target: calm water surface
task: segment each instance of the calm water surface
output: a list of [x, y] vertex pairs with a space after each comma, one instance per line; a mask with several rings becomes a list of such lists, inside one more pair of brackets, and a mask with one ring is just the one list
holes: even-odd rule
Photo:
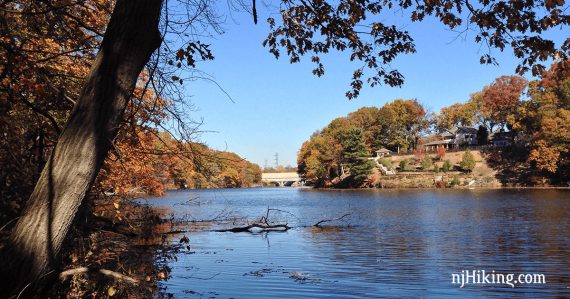
[[[255, 234], [245, 233], [213, 232], [220, 227], [231, 227], [234, 223], [187, 225], [190, 246], [169, 262], [171, 278], [163, 283], [164, 290], [178, 298], [461, 298], [570, 298], [570, 190], [394, 190], [320, 191], [308, 189], [282, 188], [221, 190], [175, 191], [167, 193], [166, 197], [144, 199], [151, 205], [168, 208], [174, 218], [192, 220], [243, 218], [253, 220], [265, 214], [268, 207], [288, 212], [271, 212], [270, 218], [297, 227], [288, 231]], [[517, 285], [513, 288], [501, 285], [471, 285], [460, 288], [452, 283], [452, 273], [482, 269], [499, 273], [543, 273], [546, 277], [546, 285]], [[348, 212], [353, 212], [345, 221], [331, 223], [332, 227], [321, 229], [309, 227], [319, 220], [338, 217]], [[177, 243], [180, 236], [175, 236], [172, 241]]]

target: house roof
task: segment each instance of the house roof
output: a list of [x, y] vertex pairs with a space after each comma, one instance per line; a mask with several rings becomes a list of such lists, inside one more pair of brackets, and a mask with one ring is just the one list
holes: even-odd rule
[[444, 144], [448, 144], [452, 143], [453, 140], [449, 139], [444, 139], [446, 140], [440, 140], [434, 141], [424, 144], [424, 146], [440, 145]]
[[510, 131], [508, 132], [498, 132], [490, 134], [489, 137], [490, 140], [509, 140], [514, 138], [515, 136], [514, 132]]
[[375, 152], [380, 153], [391, 153], [393, 152], [385, 148], [381, 148]]
[[462, 127], [456, 126], [449, 130], [450, 133], [455, 134], [477, 134], [478, 130], [474, 128], [470, 127]]

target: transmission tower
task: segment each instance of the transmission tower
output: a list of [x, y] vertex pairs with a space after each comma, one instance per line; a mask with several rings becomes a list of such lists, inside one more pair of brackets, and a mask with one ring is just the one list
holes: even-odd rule
[[275, 156], [274, 162], [275, 160], [275, 168], [277, 168], [279, 164], [278, 155], [278, 154], [276, 151], [274, 158]]

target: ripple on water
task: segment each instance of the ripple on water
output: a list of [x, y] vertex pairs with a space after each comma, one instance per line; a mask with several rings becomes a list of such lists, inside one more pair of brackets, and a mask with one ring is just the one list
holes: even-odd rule
[[[154, 206], [171, 207], [175, 218], [203, 220], [218, 215], [255, 219], [264, 214], [268, 206], [290, 212], [271, 215], [274, 220], [285, 221], [294, 226], [309, 226], [319, 220], [337, 217], [349, 211], [353, 213], [345, 222], [329, 228], [296, 228], [283, 233], [259, 234], [210, 232], [207, 224], [188, 233], [192, 254], [182, 253], [170, 264], [172, 277], [163, 284], [169, 292], [179, 297], [254, 298], [364, 298], [409, 297], [464, 298], [487, 297], [501, 298], [540, 297], [570, 297], [570, 220], [570, 192], [549, 190], [464, 190], [428, 191], [402, 190], [321, 191], [286, 188], [263, 188], [258, 189], [181, 191], [169, 192], [165, 198], [150, 198], [145, 200]], [[469, 286], [463, 289], [451, 284], [451, 273], [479, 269], [493, 270], [504, 273], [545, 273], [548, 285], [518, 286], [514, 288], [502, 286]], [[201, 204], [180, 204], [197, 197]], [[181, 236], [173, 236], [173, 240], [179, 240]]]

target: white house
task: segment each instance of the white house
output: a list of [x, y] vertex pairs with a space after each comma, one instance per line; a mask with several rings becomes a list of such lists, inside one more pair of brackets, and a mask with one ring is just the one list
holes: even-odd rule
[[441, 147], [448, 149], [455, 148], [463, 146], [471, 146], [478, 145], [477, 136], [477, 129], [470, 127], [460, 127], [456, 126], [451, 129], [436, 135], [435, 137], [439, 139], [439, 140], [432, 141], [424, 144], [424, 149], [427, 151], [434, 151]]
[[390, 156], [393, 152], [385, 148], [382, 148], [376, 151], [376, 155], [378, 158], [387, 157], [385, 156]]

